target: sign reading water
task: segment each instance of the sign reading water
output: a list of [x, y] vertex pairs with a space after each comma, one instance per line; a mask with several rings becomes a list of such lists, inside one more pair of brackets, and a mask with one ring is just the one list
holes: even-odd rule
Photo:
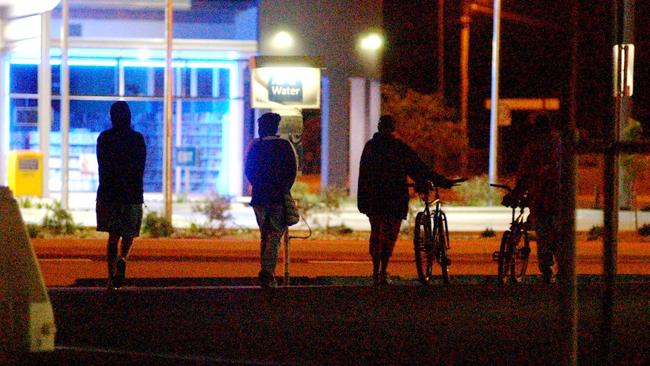
[[303, 89], [301, 80], [283, 78], [271, 77], [269, 81], [269, 100], [275, 102], [285, 102], [290, 101], [301, 102], [303, 98]]
[[263, 67], [252, 69], [251, 90], [252, 108], [268, 108], [272, 109], [285, 108], [302, 108], [311, 109], [320, 108], [320, 69], [308, 67]]

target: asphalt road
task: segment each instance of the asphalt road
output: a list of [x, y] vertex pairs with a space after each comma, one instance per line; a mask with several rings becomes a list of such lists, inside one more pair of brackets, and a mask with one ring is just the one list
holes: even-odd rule
[[[466, 285], [455, 284], [447, 286], [392, 286], [384, 289], [367, 286], [304, 286], [264, 290], [254, 287], [208, 287], [130, 288], [111, 293], [99, 288], [53, 289], [49, 291], [57, 321], [57, 353], [34, 357], [33, 364], [144, 365], [225, 365], [240, 364], [343, 365], [558, 365], [566, 359], [563, 350], [566, 333], [560, 318], [559, 287], [534, 284], [502, 287], [494, 284]], [[616, 287], [615, 300], [612, 365], [647, 365], [650, 361], [650, 287], [647, 282], [621, 284]], [[600, 339], [602, 284], [590, 283], [579, 286], [579, 363], [586, 365], [603, 364]]]

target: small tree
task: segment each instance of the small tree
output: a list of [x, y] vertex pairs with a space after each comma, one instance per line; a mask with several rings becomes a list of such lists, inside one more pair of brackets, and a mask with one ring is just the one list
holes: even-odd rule
[[73, 218], [70, 212], [63, 208], [59, 201], [54, 201], [53, 203], [45, 206], [46, 210], [45, 216], [43, 217], [42, 224], [43, 228], [47, 229], [52, 235], [74, 234], [78, 227], [74, 222]]
[[346, 196], [346, 192], [342, 189], [335, 187], [328, 187], [323, 191], [322, 198], [322, 203], [325, 209], [326, 213], [326, 229], [329, 233], [330, 227], [330, 217], [335, 214], [339, 212], [343, 198]]
[[219, 236], [226, 234], [227, 225], [233, 217], [228, 211], [230, 208], [230, 197], [225, 197], [216, 193], [208, 198], [206, 202], [198, 204], [193, 207], [193, 211], [201, 213], [207, 217], [209, 229], [213, 230], [212, 234]]
[[296, 202], [299, 211], [304, 220], [308, 220], [310, 214], [312, 210], [318, 207], [320, 203], [320, 199], [318, 195], [310, 193], [308, 184], [303, 182], [295, 182], [291, 190], [292, 196]]

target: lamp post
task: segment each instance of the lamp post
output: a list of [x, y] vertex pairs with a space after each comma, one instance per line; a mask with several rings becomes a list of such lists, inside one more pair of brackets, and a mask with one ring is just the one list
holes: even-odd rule
[[172, 218], [172, 142], [173, 88], [172, 50], [173, 30], [173, 0], [167, 0], [165, 13], [166, 25], [165, 31], [166, 39], [166, 53], [164, 79], [164, 139], [163, 143], [164, 147], [163, 156], [163, 189], [164, 211], [165, 219], [171, 222]]

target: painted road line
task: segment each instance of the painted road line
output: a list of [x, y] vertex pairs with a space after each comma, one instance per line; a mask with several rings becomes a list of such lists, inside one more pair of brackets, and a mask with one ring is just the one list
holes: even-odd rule
[[42, 258], [38, 260], [40, 261], [38, 262], [93, 262], [93, 260], [92, 259], [84, 258]]
[[314, 264], [365, 264], [372, 263], [372, 261], [365, 261], [345, 260], [308, 260], [307, 263]]

